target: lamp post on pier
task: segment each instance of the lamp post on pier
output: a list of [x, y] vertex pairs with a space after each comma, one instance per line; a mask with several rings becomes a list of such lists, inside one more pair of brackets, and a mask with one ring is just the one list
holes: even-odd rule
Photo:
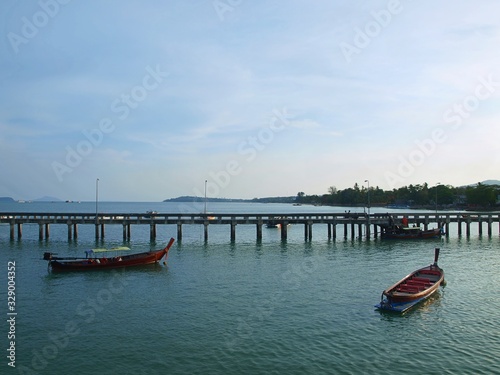
[[436, 217], [437, 215], [438, 199], [438, 186], [442, 183], [438, 182], [437, 181], [435, 188], [435, 205]]
[[99, 178], [97, 178], [96, 181], [96, 193], [95, 206], [96, 210], [95, 219], [95, 235], [97, 239], [99, 237], [99, 233], [98, 224], [99, 226], [98, 217], [98, 198], [99, 182]]
[[207, 215], [207, 180], [205, 180], [204, 191], [204, 215]]
[[438, 207], [438, 186], [442, 183], [438, 182], [436, 185], [435, 190], [435, 204], [436, 220], [438, 228], [440, 228], [441, 224], [440, 223], [440, 219], [439, 219], [437, 211]]
[[368, 209], [368, 215], [370, 215], [370, 187], [369, 180], [365, 180], [366, 183], [367, 181], [367, 187], [368, 185], [367, 192]]
[[369, 180], [365, 180], [365, 183], [366, 181], [368, 187], [367, 194], [368, 213], [366, 225], [366, 236], [368, 240], [370, 237], [370, 227], [371, 223], [370, 214], [370, 187]]

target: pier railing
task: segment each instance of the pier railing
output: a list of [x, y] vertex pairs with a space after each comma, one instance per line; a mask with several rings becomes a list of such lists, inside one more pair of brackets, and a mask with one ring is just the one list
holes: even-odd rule
[[273, 225], [280, 227], [282, 239], [287, 239], [287, 225], [298, 224], [304, 225], [304, 235], [306, 239], [312, 239], [312, 228], [314, 224], [326, 224], [328, 239], [337, 238], [337, 226], [344, 226], [344, 237], [376, 236], [379, 232], [379, 227], [401, 222], [402, 218], [406, 216], [411, 225], [423, 225], [426, 230], [431, 223], [445, 227], [445, 233], [449, 233], [449, 224], [458, 223], [458, 234], [462, 235], [462, 224], [465, 225], [466, 236], [469, 236], [471, 223], [478, 223], [480, 236], [483, 232], [483, 223], [486, 223], [488, 236], [492, 236], [492, 223], [499, 223], [500, 232], [500, 214], [488, 212], [469, 212], [463, 213], [455, 212], [419, 213], [412, 212], [396, 213], [377, 213], [368, 215], [364, 213], [234, 213], [103, 213], [97, 214], [93, 213], [29, 213], [9, 212], [0, 214], [0, 223], [10, 225], [10, 238], [15, 240], [16, 226], [18, 239], [22, 237], [22, 224], [39, 224], [39, 239], [50, 238], [50, 225], [68, 225], [68, 239], [78, 238], [78, 225], [95, 225], [95, 238], [104, 238], [106, 225], [123, 225], [123, 238], [128, 240], [131, 236], [131, 225], [150, 225], [150, 239], [156, 238], [157, 225], [177, 225], [177, 240], [182, 239], [182, 226], [186, 224], [196, 224], [204, 226], [205, 240], [208, 240], [208, 226], [213, 225], [230, 225], [230, 238], [234, 241], [236, 237], [236, 225], [256, 225], [256, 240], [262, 239], [262, 227]]

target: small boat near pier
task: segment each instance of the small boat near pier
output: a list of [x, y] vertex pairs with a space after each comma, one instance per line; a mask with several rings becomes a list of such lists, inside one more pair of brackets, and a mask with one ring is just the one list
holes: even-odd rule
[[380, 236], [384, 239], [423, 239], [440, 238], [444, 233], [443, 228], [437, 228], [426, 230], [424, 230], [419, 227], [391, 227], [386, 229], [385, 227]]

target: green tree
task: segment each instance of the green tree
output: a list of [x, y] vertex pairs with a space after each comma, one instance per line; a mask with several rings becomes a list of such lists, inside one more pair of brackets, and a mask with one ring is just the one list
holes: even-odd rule
[[302, 202], [304, 201], [305, 193], [303, 192], [298, 192], [296, 198], [296, 202]]
[[484, 185], [479, 183], [474, 187], [466, 187], [466, 193], [467, 203], [471, 205], [475, 205], [484, 207], [488, 207], [496, 204], [497, 192], [497, 187], [489, 185]]

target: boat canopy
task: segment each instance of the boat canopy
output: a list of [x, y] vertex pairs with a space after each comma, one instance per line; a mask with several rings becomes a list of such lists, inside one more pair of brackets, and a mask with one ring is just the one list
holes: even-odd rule
[[103, 248], [97, 248], [85, 251], [87, 257], [91, 256], [96, 253], [114, 252], [119, 251], [128, 251], [131, 249], [128, 247], [123, 246], [119, 247], [114, 247], [109, 249]]

